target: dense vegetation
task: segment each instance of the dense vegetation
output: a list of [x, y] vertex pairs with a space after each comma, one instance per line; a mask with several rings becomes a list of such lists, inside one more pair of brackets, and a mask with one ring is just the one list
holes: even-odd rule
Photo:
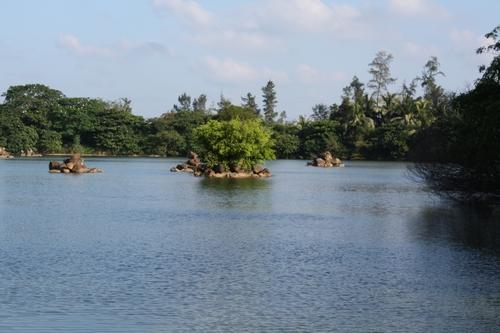
[[275, 158], [270, 131], [265, 127], [259, 119], [246, 120], [234, 119], [226, 121], [211, 120], [195, 129], [194, 134], [195, 149], [200, 155], [203, 161], [211, 168], [220, 165], [226, 170], [252, 170], [256, 165]]
[[439, 114], [435, 121], [418, 134], [416, 141], [421, 148], [418, 155], [420, 162], [414, 168], [415, 173], [426, 180], [432, 190], [461, 202], [484, 203], [500, 203], [500, 52], [500, 41], [498, 37], [500, 26], [485, 36], [495, 41], [492, 45], [478, 49], [478, 53], [488, 52], [494, 54], [494, 58], [490, 66], [481, 68], [482, 76], [476, 83], [473, 89], [457, 96], [453, 99], [451, 107], [444, 112]]
[[[216, 108], [208, 108], [205, 94], [193, 99], [184, 93], [170, 111], [156, 118], [145, 119], [132, 113], [131, 101], [125, 98], [111, 102], [99, 99], [67, 97], [61, 92], [40, 84], [12, 86], [3, 94], [4, 100], [0, 107], [0, 146], [15, 154], [31, 151], [46, 153], [61, 153], [76, 152], [119, 155], [141, 154], [167, 156], [185, 155], [189, 150], [198, 150], [207, 161], [227, 161], [226, 167], [250, 167], [263, 160], [273, 158], [308, 158], [328, 149], [341, 158], [357, 158], [387, 160], [417, 160], [414, 173], [426, 180], [432, 190], [462, 201], [500, 201], [500, 57], [499, 26], [486, 36], [494, 43], [477, 51], [495, 54], [492, 63], [481, 68], [482, 76], [471, 90], [460, 94], [446, 93], [438, 82], [438, 78], [444, 76], [437, 58], [432, 56], [424, 65], [421, 74], [409, 82], [402, 83], [399, 89], [392, 89], [397, 80], [391, 76], [390, 66], [394, 56], [384, 51], [379, 51], [367, 69], [372, 78], [365, 84], [355, 76], [343, 90], [339, 103], [314, 105], [309, 116], [301, 116], [296, 121], [287, 121], [285, 112], [277, 113], [278, 99], [274, 83], [270, 80], [262, 89], [262, 106], [258, 105], [255, 94], [247, 93], [241, 100], [240, 105], [236, 105], [222, 96]], [[243, 135], [247, 140], [243, 146], [235, 144]]]
[[[67, 97], [61, 92], [39, 84], [12, 86], [4, 94], [4, 101], [0, 106], [0, 145], [15, 154], [30, 150], [46, 153], [56, 153], [78, 151], [86, 153], [124, 155], [142, 154], [168, 156], [184, 155], [193, 148], [193, 129], [212, 120], [226, 120], [237, 119], [248, 120], [260, 118], [272, 133], [278, 158], [308, 158], [325, 150], [330, 150], [340, 157], [394, 160], [407, 159], [412, 149], [413, 139], [435, 122], [438, 117], [449, 109], [451, 98], [437, 83], [438, 76], [442, 75], [437, 58], [433, 57], [425, 64], [422, 74], [408, 84], [403, 83], [398, 93], [389, 89], [395, 81], [390, 72], [391, 55], [381, 50], [369, 65], [369, 72], [373, 78], [365, 85], [355, 76], [344, 90], [339, 103], [330, 105], [322, 104], [315, 105], [309, 117], [301, 116], [297, 121], [287, 121], [285, 112], [276, 112], [278, 101], [275, 84], [270, 80], [262, 89], [262, 107], [257, 104], [255, 95], [248, 93], [242, 99], [240, 105], [236, 105], [222, 96], [216, 108], [208, 108], [205, 94], [195, 98], [183, 93], [171, 110], [157, 118], [145, 119], [132, 113], [130, 99], [109, 102], [98, 99]], [[416, 96], [420, 86], [422, 91], [422, 96]]]

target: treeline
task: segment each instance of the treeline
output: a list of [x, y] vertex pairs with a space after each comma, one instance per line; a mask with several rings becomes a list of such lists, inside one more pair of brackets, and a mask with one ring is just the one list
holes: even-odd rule
[[45, 153], [80, 152], [119, 155], [139, 155], [184, 156], [192, 147], [193, 129], [213, 119], [249, 119], [260, 118], [272, 130], [277, 158], [308, 158], [322, 151], [329, 150], [340, 157], [345, 158], [392, 160], [404, 160], [415, 154], [422, 154], [417, 138], [450, 109], [454, 96], [446, 93], [437, 82], [437, 78], [443, 75], [437, 58], [433, 57], [424, 65], [421, 74], [408, 83], [404, 83], [396, 90], [391, 89], [396, 80], [391, 74], [390, 67], [393, 56], [381, 50], [369, 65], [370, 80], [365, 84], [356, 77], [345, 87], [338, 103], [314, 105], [309, 116], [301, 116], [296, 121], [287, 121], [285, 112], [278, 114], [277, 109], [278, 100], [274, 83], [270, 80], [262, 89], [262, 106], [257, 103], [257, 96], [247, 93], [238, 105], [222, 97], [215, 108], [207, 108], [207, 97], [203, 95], [193, 98], [185, 93], [179, 96], [177, 104], [168, 112], [156, 118], [145, 119], [132, 113], [131, 101], [125, 98], [111, 103], [100, 99], [66, 97], [62, 92], [39, 84], [12, 86], [3, 95], [5, 100], [0, 106], [0, 145], [15, 154], [30, 150]]

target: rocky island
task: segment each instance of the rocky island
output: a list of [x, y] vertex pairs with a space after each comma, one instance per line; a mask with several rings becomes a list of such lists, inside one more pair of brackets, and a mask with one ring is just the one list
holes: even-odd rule
[[49, 164], [49, 173], [73, 173], [77, 174], [86, 173], [102, 173], [104, 170], [97, 168], [89, 168], [85, 165], [84, 161], [78, 153], [65, 160], [62, 163], [57, 161], [51, 161]]
[[226, 169], [222, 164], [218, 164], [213, 167], [208, 166], [206, 163], [202, 163], [198, 155], [191, 151], [188, 155], [188, 160], [184, 163], [178, 165], [170, 169], [171, 172], [178, 172], [191, 173], [195, 176], [199, 177], [204, 176], [212, 178], [261, 178], [270, 177], [271, 175], [269, 170], [259, 165], [254, 166], [251, 170], [244, 170], [240, 167], [234, 166]]
[[326, 151], [318, 156], [318, 157], [314, 158], [312, 162], [308, 162], [308, 166], [327, 168], [336, 167], [343, 167], [344, 165], [340, 159], [335, 157], [328, 151]]

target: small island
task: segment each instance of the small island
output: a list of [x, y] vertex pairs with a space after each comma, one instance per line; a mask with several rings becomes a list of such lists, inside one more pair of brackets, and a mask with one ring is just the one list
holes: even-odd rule
[[212, 120], [194, 130], [194, 145], [200, 153], [201, 158], [195, 152], [190, 152], [187, 161], [170, 169], [173, 172], [187, 172], [199, 177], [204, 176], [212, 178], [265, 178], [271, 176], [271, 172], [262, 166], [263, 161], [274, 159], [273, 142], [270, 131], [263, 125], [261, 120], [255, 119], [248, 120], [233, 119], [225, 121]]
[[312, 162], [308, 162], [307, 165], [308, 166], [327, 168], [338, 167], [344, 167], [344, 165], [340, 159], [335, 157], [328, 151], [326, 151], [318, 156], [318, 157], [314, 158]]
[[89, 168], [85, 165], [84, 161], [79, 154], [74, 154], [69, 158], [64, 160], [62, 163], [57, 161], [51, 161], [49, 164], [49, 173], [62, 173], [66, 174], [71, 173], [79, 174], [86, 173], [102, 173], [104, 170], [97, 168]]

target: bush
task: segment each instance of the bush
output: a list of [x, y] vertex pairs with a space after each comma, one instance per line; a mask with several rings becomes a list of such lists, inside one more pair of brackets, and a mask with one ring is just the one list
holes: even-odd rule
[[205, 124], [198, 127], [194, 130], [194, 147], [202, 159], [208, 166], [213, 167], [217, 165], [221, 165], [228, 169], [240, 168], [246, 170], [250, 170], [256, 165], [270, 159], [274, 159], [273, 142], [270, 131], [262, 125], [261, 120], [247, 120], [233, 119], [229, 121], [220, 121], [212, 120]]

